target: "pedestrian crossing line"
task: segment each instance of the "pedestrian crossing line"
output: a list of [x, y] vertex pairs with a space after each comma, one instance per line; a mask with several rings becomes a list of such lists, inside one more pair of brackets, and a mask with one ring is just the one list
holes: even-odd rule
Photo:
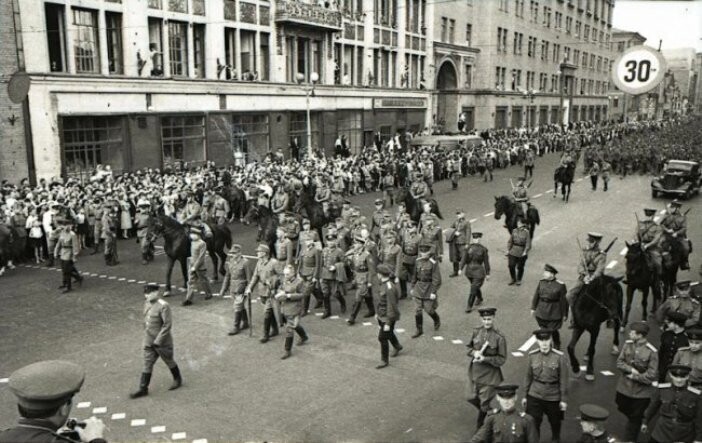
[[628, 250], [627, 246], [626, 248], [625, 246], [620, 252], [620, 256], [625, 256], [627, 254]]
[[515, 351], [510, 354], [514, 357], [523, 357], [524, 355], [523, 353], [518, 351]]
[[474, 223], [479, 219], [475, 218], [470, 220], [469, 219], [469, 223]]
[[438, 341], [443, 341], [444, 339], [444, 337], [442, 336], [432, 336], [433, 340]]
[[102, 414], [107, 413], [107, 407], [95, 407], [97, 408], [93, 408], [92, 413], [95, 414]]
[[112, 420], [122, 420], [126, 418], [126, 414], [124, 413], [113, 413], [111, 417]]
[[151, 427], [151, 433], [162, 433], [166, 431], [166, 426], [155, 426]]
[[143, 426], [146, 424], [146, 420], [144, 419], [133, 419], [132, 421], [131, 419], [130, 426], [132, 427], [136, 427]]
[[614, 268], [617, 264], [618, 263], [617, 260], [613, 260], [609, 262], [609, 263], [606, 267], [606, 269], [610, 269]]
[[495, 214], [493, 213], [495, 212], [491, 212], [483, 215], [485, 217], [489, 217]]
[[538, 198], [544, 195], [541, 193], [534, 195], [533, 198]]
[[451, 340], [452, 344], [463, 344], [463, 341], [459, 339], [455, 339]]
[[176, 432], [178, 433], [173, 433], [171, 437], [172, 440], [183, 440], [187, 438], [187, 434], [184, 432]]
[[88, 408], [91, 406], [91, 402], [79, 402], [76, 407], [77, 408], [79, 409]]

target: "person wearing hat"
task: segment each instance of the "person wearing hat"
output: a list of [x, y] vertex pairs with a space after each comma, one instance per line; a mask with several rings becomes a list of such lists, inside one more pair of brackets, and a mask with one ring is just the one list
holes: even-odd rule
[[386, 209], [383, 213], [383, 220], [382, 220], [378, 235], [378, 243], [380, 243], [386, 238], [388, 234], [397, 235], [397, 229], [393, 220], [391, 212]]
[[596, 191], [598, 182], [598, 178], [600, 171], [600, 166], [598, 162], [594, 160], [593, 160], [588, 172], [590, 178], [592, 191]]
[[654, 275], [659, 278], [662, 274], [662, 258], [660, 246], [663, 231], [661, 227], [653, 220], [657, 210], [652, 208], [644, 208], [644, 219], [637, 221], [636, 238], [640, 245], [642, 250], [646, 253], [649, 265], [654, 271]]
[[419, 204], [426, 200], [429, 195], [429, 189], [423, 175], [421, 171], [418, 170], [413, 173], [413, 180], [411, 184], [409, 189], [411, 197]]
[[702, 388], [702, 327], [695, 326], [687, 329], [686, 333], [689, 342], [689, 346], [679, 348], [676, 353], [673, 359], [673, 364], [684, 365], [691, 367], [690, 379], [689, 382], [691, 386], [698, 388]]
[[607, 193], [610, 179], [610, 174], [612, 171], [612, 165], [608, 162], [606, 158], [604, 158], [601, 163], [600, 174], [603, 184], [603, 191]]
[[[322, 263], [321, 253], [316, 247], [312, 238], [306, 238], [298, 258], [298, 263], [297, 272], [303, 282], [303, 297], [301, 318], [305, 316], [309, 313], [310, 298], [312, 294], [317, 298], [318, 292], [314, 290], [319, 281], [320, 272]], [[316, 304], [320, 307], [323, 303], [323, 298], [318, 298]]]
[[309, 339], [306, 332], [300, 323], [300, 318], [302, 311], [302, 304], [304, 285], [303, 280], [297, 274], [293, 264], [287, 264], [283, 270], [283, 279], [275, 298], [280, 307], [280, 323], [285, 325], [285, 336], [284, 353], [281, 359], [286, 359], [290, 357], [293, 344], [294, 333], [297, 333], [299, 337], [297, 344], [302, 345]]
[[57, 218], [57, 223], [59, 227], [59, 233], [53, 254], [56, 259], [60, 259], [62, 274], [62, 284], [58, 289], [62, 289], [62, 293], [66, 293], [72, 291], [72, 279], [74, 279], [80, 284], [82, 284], [83, 278], [75, 267], [75, 263], [80, 251], [80, 245], [77, 237], [72, 228], [72, 224], [65, 219], [61, 218]]
[[544, 414], [548, 418], [551, 429], [551, 441], [560, 441], [561, 426], [567, 406], [568, 382], [568, 365], [565, 357], [561, 351], [553, 348], [553, 331], [543, 328], [533, 332], [539, 347], [528, 354], [527, 372], [525, 378], [525, 388], [526, 398], [522, 400], [526, 408], [526, 413], [533, 416], [537, 432], [539, 433]]
[[463, 256], [464, 251], [471, 238], [471, 224], [466, 220], [465, 213], [461, 210], [456, 210], [456, 220], [452, 223], [451, 228], [447, 230], [445, 237], [446, 241], [449, 245], [449, 260], [452, 264], [453, 268], [453, 273], [449, 275], [450, 278], [458, 276], [459, 269], [459, 265]]
[[400, 312], [398, 306], [398, 293], [396, 284], [393, 281], [394, 277], [393, 268], [386, 264], [380, 264], [377, 268], [379, 281], [378, 302], [376, 311], [379, 328], [378, 337], [381, 349], [381, 363], [375, 368], [380, 369], [389, 366], [389, 343], [394, 347], [393, 357], [397, 356], [403, 348], [400, 344], [395, 334], [394, 329], [395, 324], [400, 318]]
[[661, 324], [669, 312], [680, 312], [686, 316], [685, 326], [689, 327], [698, 324], [700, 317], [701, 306], [699, 301], [690, 297], [690, 292], [691, 284], [690, 280], [681, 280], [676, 283], [676, 287], [673, 295], [667, 298], [659, 307], [656, 313], [656, 320]]
[[654, 393], [650, 404], [644, 413], [644, 421], [641, 427], [641, 433], [649, 432], [649, 426], [654, 417], [658, 414], [658, 418], [651, 431], [651, 442], [697, 442], [702, 441], [702, 390], [689, 386], [689, 375], [692, 368], [682, 365], [671, 365], [668, 369], [670, 383], [659, 383]]
[[118, 216], [117, 211], [117, 207], [109, 204], [110, 203], [106, 201], [103, 213], [102, 222], [102, 238], [104, 241], [104, 254], [105, 264], [108, 266], [113, 266], [118, 264], [117, 244], [116, 240], [117, 234], [117, 222]]
[[353, 281], [356, 287], [354, 302], [347, 322], [350, 326], [355, 324], [356, 318], [360, 311], [362, 304], [366, 303], [367, 311], [363, 318], [369, 318], [375, 316], [375, 310], [372, 292], [373, 279], [376, 274], [376, 254], [373, 253], [374, 244], [368, 241], [367, 231], [363, 230], [360, 234], [356, 236], [354, 246], [347, 252], [346, 257], [353, 274]]
[[389, 266], [393, 273], [394, 283], [399, 283], [399, 279], [397, 276], [401, 273], [402, 259], [402, 249], [398, 244], [396, 232], [391, 230], [385, 232], [381, 240], [379, 250], [379, 263]]
[[401, 253], [401, 268], [397, 275], [400, 285], [400, 299], [405, 299], [408, 295], [408, 282], [411, 287], [411, 281], [413, 281], [416, 270], [416, 260], [418, 256], [419, 246], [421, 240], [421, 236], [417, 231], [416, 223], [409, 219], [404, 229], [401, 233], [400, 241]]
[[324, 179], [320, 181], [315, 193], [314, 200], [318, 203], [322, 205], [323, 212], [326, 217], [329, 217], [329, 202], [331, 198], [331, 191], [328, 186], [327, 182]]
[[607, 258], [606, 252], [602, 251], [599, 246], [603, 236], [599, 233], [590, 231], [587, 235], [587, 246], [581, 251], [578, 267], [578, 279], [570, 290], [567, 295], [567, 299], [570, 305], [573, 306], [577, 297], [580, 293], [583, 287], [604, 274]]
[[679, 312], [671, 311], [666, 314], [665, 322], [663, 326], [664, 331], [660, 337], [658, 376], [658, 381], [661, 383], [665, 381], [668, 367], [673, 363], [674, 357], [678, 349], [689, 345], [688, 337], [685, 333], [685, 324], [687, 320], [687, 316]]
[[291, 242], [293, 250], [293, 258], [296, 259], [297, 257], [299, 237], [300, 232], [301, 228], [300, 223], [294, 213], [287, 211], [280, 217], [282, 218], [281, 222], [279, 226], [283, 229], [286, 238]]
[[279, 286], [281, 275], [279, 274], [277, 260], [270, 257], [270, 248], [264, 244], [259, 244], [256, 250], [257, 262], [251, 278], [245, 291], [245, 295], [248, 297], [256, 286], [260, 283], [259, 290], [259, 297], [264, 310], [263, 336], [260, 340], [261, 343], [267, 343], [271, 337], [277, 336], [279, 332], [277, 320], [278, 314], [278, 306], [274, 299], [273, 295]]
[[529, 230], [524, 217], [519, 216], [517, 219], [517, 226], [512, 232], [508, 241], [507, 250], [508, 268], [511, 278], [509, 285], [521, 285], [521, 281], [523, 277], [525, 264], [531, 247], [531, 240]]
[[527, 213], [527, 206], [526, 202], [528, 201], [528, 189], [531, 185], [531, 183], [525, 184], [526, 177], [518, 177], [516, 185], [510, 180], [512, 187], [512, 193], [514, 200], [519, 206], [522, 217], [526, 217]]
[[533, 179], [533, 172], [535, 164], [535, 152], [531, 149], [527, 148], [524, 160], [524, 178], [529, 177]]
[[93, 249], [92, 256], [98, 253], [101, 240], [102, 228], [102, 214], [104, 209], [101, 197], [95, 196], [86, 206], [86, 210], [89, 226], [89, 236]]
[[383, 192], [383, 199], [385, 203], [388, 207], [392, 207], [394, 203], [394, 193], [396, 177], [392, 165], [388, 165], [388, 167], [385, 167], [383, 172], [381, 181], [381, 185]]
[[331, 232], [326, 235], [326, 243], [321, 253], [321, 263], [319, 273], [320, 283], [320, 287], [322, 294], [322, 303], [324, 312], [321, 318], [326, 319], [332, 315], [331, 302], [331, 297], [333, 296], [339, 301], [341, 312], [345, 314], [346, 308], [346, 303], [344, 297], [342, 296], [340, 286], [345, 285], [347, 278], [344, 255], [343, 251], [338, 246], [338, 242], [336, 234]]
[[458, 183], [461, 176], [461, 161], [456, 152], [447, 160], [447, 168], [448, 172], [451, 182], [452, 190], [458, 190]]
[[552, 331], [553, 343], [556, 349], [560, 349], [561, 344], [559, 330], [568, 314], [568, 304], [566, 299], [567, 289], [565, 284], [561, 281], [556, 279], [557, 269], [549, 264], [545, 264], [544, 268], [543, 277], [538, 284], [531, 303], [531, 313], [535, 318], [540, 328], [548, 329]]
[[279, 266], [278, 273], [282, 275], [283, 268], [288, 264], [292, 264], [294, 261], [294, 246], [292, 240], [286, 237], [285, 230], [279, 226], [276, 230], [276, 238], [273, 249], [275, 257]]
[[[16, 426], [0, 431], [0, 443], [33, 442], [74, 442], [75, 440], [59, 433], [59, 429], [66, 425], [72, 408], [74, 395], [79, 392], [84, 382], [85, 372], [79, 365], [67, 361], [55, 360], [36, 362], [18, 369], [9, 376], [8, 386], [17, 399], [17, 406], [20, 417]], [[81, 422], [81, 426], [76, 426], [75, 430], [81, 442], [103, 443], [107, 440], [103, 439], [105, 427], [103, 421], [95, 417], [91, 417]]]
[[154, 260], [154, 253], [153, 238], [149, 234], [149, 227], [151, 223], [151, 203], [147, 200], [143, 198], [140, 198], [137, 205], [137, 212], [134, 223], [137, 233], [137, 237], [141, 247], [142, 265], [146, 265], [150, 261]]
[[335, 221], [335, 227], [337, 238], [337, 244], [340, 249], [345, 253], [348, 251], [353, 241], [351, 237], [351, 230], [347, 227], [345, 222], [343, 218], [337, 217]]
[[463, 250], [458, 272], [459, 275], [465, 274], [470, 283], [470, 291], [465, 311], [467, 313], [472, 312], [474, 304], [481, 305], [483, 300], [481, 288], [485, 280], [489, 279], [490, 272], [489, 255], [488, 249], [480, 243], [482, 236], [482, 232], [472, 232], [470, 245]]
[[637, 442], [644, 413], [649, 404], [654, 390], [653, 383], [657, 381], [658, 351], [646, 338], [649, 331], [649, 325], [643, 321], [632, 323], [629, 328], [629, 338], [623, 346], [616, 363], [617, 368], [621, 373], [617, 383], [615, 400], [619, 411], [627, 417], [624, 440]]
[[579, 406], [580, 416], [580, 422], [582, 434], [576, 443], [614, 443], [615, 439], [609, 435], [604, 426], [604, 423], [609, 416], [609, 411], [601, 406], [586, 403]]
[[[422, 243], [430, 244], [432, 247], [434, 255], [439, 262], [442, 262], [443, 252], [443, 232], [436, 222], [436, 216], [429, 212], [425, 212], [420, 219], [420, 231], [422, 238]], [[427, 203], [425, 207], [430, 206]], [[427, 217], [424, 217], [425, 213]]]
[[143, 342], [144, 356], [144, 365], [138, 390], [130, 394], [130, 398], [134, 399], [148, 395], [148, 389], [152, 375], [153, 368], [156, 361], [161, 358], [168, 367], [174, 380], [169, 390], [178, 389], [182, 384], [182, 377], [178, 366], [174, 360], [174, 350], [172, 332], [172, 317], [170, 305], [166, 301], [159, 297], [159, 284], [146, 284], [144, 288], [145, 305], [144, 309], [145, 333]]
[[377, 198], [374, 203], [375, 209], [371, 217], [371, 234], [376, 241], [379, 237], [379, 230], [383, 223], [384, 217], [383, 203], [383, 199]]
[[192, 300], [197, 288], [205, 292], [205, 300], [212, 299], [212, 293], [207, 275], [206, 263], [207, 251], [207, 246], [203, 239], [204, 235], [202, 229], [191, 227], [189, 235], [190, 237], [190, 257], [189, 276], [187, 286], [186, 299], [182, 302], [182, 306], [188, 306], [193, 304]]
[[418, 256], [415, 262], [415, 273], [411, 282], [412, 286], [411, 295], [415, 302], [415, 319], [416, 331], [411, 338], [417, 338], [423, 335], [423, 312], [426, 312], [432, 319], [434, 323], [434, 330], [438, 330], [441, 324], [439, 315], [436, 311], [438, 307], [438, 291], [442, 283], [441, 274], [438, 261], [434, 257], [434, 250], [431, 244], [422, 242], [419, 246]]
[[213, 201], [214, 215], [215, 221], [217, 225], [222, 225], [227, 223], [229, 214], [231, 210], [231, 207], [228, 200], [222, 195], [223, 190], [224, 189], [220, 186], [215, 189], [214, 203]]
[[517, 443], [539, 443], [539, 437], [537, 428], [532, 417], [526, 413], [517, 411], [517, 395], [518, 385], [510, 385], [506, 384], [495, 387], [496, 398], [499, 405], [499, 411], [493, 414], [488, 416], [483, 425], [481, 425], [470, 441], [472, 443], [512, 442]]
[[469, 359], [468, 366], [468, 377], [466, 389], [469, 403], [478, 408], [479, 412], [476, 426], [481, 427], [490, 408], [491, 403], [495, 396], [495, 388], [504, 381], [501, 367], [506, 362], [507, 348], [506, 339], [503, 333], [496, 328], [494, 324], [496, 308], [487, 307], [479, 309], [482, 325], [474, 328], [470, 339], [466, 345]]
[[56, 241], [58, 237], [57, 227], [55, 220], [60, 209], [60, 205], [55, 202], [49, 202], [49, 210], [42, 215], [42, 224], [44, 231], [47, 244], [47, 267], [54, 267], [54, 252]]
[[298, 235], [298, 247], [295, 255], [298, 258], [310, 238], [315, 245], [315, 246], [319, 245], [318, 247], [321, 251], [321, 243], [319, 234], [317, 230], [312, 230], [310, 220], [306, 218], [303, 218], [301, 224], [302, 227]]
[[686, 216], [680, 212], [681, 202], [676, 199], [669, 203], [668, 207], [664, 216], [660, 222], [664, 235], [665, 242], [670, 248], [677, 244], [681, 260], [680, 269], [685, 270], [689, 269], [688, 257], [690, 252], [690, 243], [687, 237]]
[[248, 299], [245, 293], [248, 284], [252, 276], [248, 260], [242, 253], [242, 248], [240, 244], [233, 244], [227, 254], [228, 258], [225, 264], [225, 273], [219, 294], [222, 296], [228, 295], [232, 297], [234, 306], [234, 314], [233, 327], [227, 334], [231, 336], [236, 335], [241, 331], [249, 328], [249, 320], [247, 310], [247, 303]]

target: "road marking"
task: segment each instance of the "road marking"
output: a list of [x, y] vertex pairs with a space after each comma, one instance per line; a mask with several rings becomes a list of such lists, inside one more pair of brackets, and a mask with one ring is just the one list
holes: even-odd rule
[[208, 440], [206, 439], [196, 439], [191, 442], [193, 443], [208, 443]]
[[112, 420], [121, 420], [126, 418], [126, 414], [124, 413], [113, 413], [111, 417]]
[[91, 406], [91, 402], [79, 402], [76, 407], [80, 409], [85, 408], [89, 408]]
[[183, 440], [187, 438], [186, 432], [176, 432], [178, 433], [173, 433], [171, 437], [172, 440]]
[[628, 250], [627, 246], [626, 248], [625, 246], [620, 252], [620, 256], [625, 256], [627, 254]]
[[142, 280], [137, 282], [139, 283], [137, 284], [146, 284], [146, 281]]
[[455, 339], [451, 340], [452, 344], [463, 344], [463, 341], [459, 339]]
[[605, 376], [612, 376], [616, 375], [612, 372], [607, 370], [603, 370], [602, 372], [601, 370], [601, 374]]
[[550, 189], [546, 191], [544, 192], [546, 193], [552, 193], [553, 191], [554, 190]]
[[117, 280], [119, 281], [124, 281], [127, 279], [123, 277], [122, 277]]
[[610, 261], [606, 268], [606, 269], [610, 269], [614, 268], [617, 264], [618, 262], [615, 260], [611, 260], [613, 261]]
[[544, 193], [540, 193], [535, 195], [534, 194], [533, 198], [538, 198], [544, 195], [542, 194]]
[[126, 281], [129, 283], [134, 283], [137, 281], [134, 279], [130, 279]]
[[665, 214], [666, 210], [664, 209], [663, 209], [659, 211], [659, 214]]
[[108, 277], [108, 280], [116, 280], [117, 277], [115, 276], [112, 276]]
[[225, 299], [230, 299], [234, 298], [230, 295], [226, 295], [222, 297]]
[[107, 277], [107, 275], [99, 275], [99, 278], [103, 278], [103, 279]]
[[579, 182], [583, 181], [583, 178], [580, 178], [575, 181]]
[[92, 277], [96, 277], [99, 275], [95, 273], [93, 273], [88, 274]]
[[405, 329], [401, 328], [399, 328], [395, 330], [398, 333], [404, 333], [405, 331]]
[[146, 424], [146, 420], [144, 419], [134, 419], [130, 421], [130, 426], [135, 427], [139, 426], [143, 426]]
[[495, 214], [493, 213], [495, 212], [491, 212], [483, 215], [485, 217], [489, 217]]
[[433, 336], [432, 338], [436, 341], [443, 341], [444, 339], [444, 337], [440, 336]]
[[521, 352], [517, 351], [510, 353], [513, 355], [511, 356], [518, 357], [522, 357], [525, 355]]
[[162, 433], [166, 431], [166, 426], [155, 426], [151, 427], [151, 433]]
[[333, 320], [338, 319], [339, 319], [339, 316], [338, 315], [334, 315], [329, 317], [331, 319], [335, 319]]
[[92, 413], [95, 414], [103, 414], [107, 412], [107, 407], [95, 407], [97, 408], [93, 408]]
[[7, 383], [9, 382], [9, 378], [0, 378], [0, 383]]
[[532, 334], [529, 338], [518, 350], [519, 351], [523, 353], [528, 351], [536, 342], [536, 337]]
[[370, 322], [363, 322], [363, 324], [362, 322], [363, 326], [370, 326], [373, 324]]
[[[321, 317], [323, 314], [324, 313], [318, 312], [316, 313], [315, 314], [315, 315]], [[253, 300], [252, 301], [253, 303]]]
[[406, 434], [411, 432], [413, 429], [414, 428], [410, 428], [405, 431]]

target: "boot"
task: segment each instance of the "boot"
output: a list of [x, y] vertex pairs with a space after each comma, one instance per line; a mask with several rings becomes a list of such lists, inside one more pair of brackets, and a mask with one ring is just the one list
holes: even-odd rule
[[451, 278], [458, 276], [458, 274], [459, 262], [452, 262], [453, 268], [453, 273], [448, 276]]
[[228, 335], [233, 336], [238, 334], [240, 330], [239, 327], [241, 319], [241, 312], [235, 312], [234, 315], [234, 319], [233, 326], [232, 330], [228, 332]]
[[270, 319], [270, 326], [272, 330], [270, 336], [271, 338], [276, 336], [279, 335], [279, 330], [278, 323], [274, 315], [271, 314]]
[[241, 311], [241, 316], [242, 324], [240, 328], [239, 329], [241, 330], [245, 330], [249, 328], [249, 324], [248, 313], [246, 310], [242, 310], [244, 311]]
[[368, 311], [364, 316], [364, 318], [368, 318], [376, 316], [375, 315], [375, 310], [372, 297], [369, 296], [364, 298]]
[[284, 360], [290, 357], [291, 356], [291, 352], [293, 341], [293, 337], [286, 337], [285, 340], [285, 351], [281, 359]]
[[346, 302], [344, 298], [340, 293], [336, 293], [336, 297], [340, 305], [340, 310], [341, 314], [345, 314], [346, 312]]
[[325, 296], [323, 300], [324, 313], [321, 317], [321, 319], [325, 319], [331, 316], [331, 302], [329, 296]]
[[465, 312], [468, 313], [472, 312], [474, 303], [475, 303], [475, 294], [471, 291], [470, 295], [469, 295], [467, 304]]
[[112, 261], [109, 255], [105, 255], [104, 257], [105, 261], [105, 265], [108, 266], [112, 266]]
[[350, 326], [355, 324], [355, 320], [357, 316], [360, 311], [361, 306], [360, 302], [354, 302], [354, 303], [352, 307], [351, 314], [347, 322]]
[[142, 253], [142, 265], [147, 265], [148, 263], [148, 254], [146, 253]]
[[381, 349], [381, 364], [380, 364], [375, 368], [377, 369], [381, 369], [387, 367], [389, 364], [389, 345], [387, 340], [382, 340], [380, 341]]
[[303, 303], [302, 312], [300, 316], [304, 317], [308, 314], [310, 302], [310, 295], [308, 294], [303, 297]]
[[148, 395], [148, 387], [150, 383], [151, 377], [151, 373], [142, 373], [141, 376], [140, 385], [138, 390], [129, 394], [130, 398], [133, 399], [141, 397]]
[[178, 366], [177, 365], [172, 368], [169, 368], [173, 377], [173, 382], [171, 386], [170, 385], [169, 390], [175, 390], [181, 387], [182, 385], [182, 379], [180, 371]]
[[421, 313], [416, 315], [415, 314], [416, 331], [414, 335], [413, 334], [411, 338], [417, 338], [423, 335], [423, 316]]
[[299, 338], [296, 344], [300, 346], [306, 343], [309, 339], [308, 334], [307, 336], [306, 332], [302, 326], [298, 325], [295, 329], [295, 331], [299, 336]]
[[263, 328], [263, 336], [260, 340], [261, 343], [267, 343], [269, 340], [269, 331], [271, 324], [271, 317], [268, 313], [264, 315]]
[[440, 317], [439, 317], [438, 313], [434, 312], [433, 314], [429, 314], [432, 319], [433, 319], [434, 323], [434, 330], [439, 330], [439, 329], [441, 325]]

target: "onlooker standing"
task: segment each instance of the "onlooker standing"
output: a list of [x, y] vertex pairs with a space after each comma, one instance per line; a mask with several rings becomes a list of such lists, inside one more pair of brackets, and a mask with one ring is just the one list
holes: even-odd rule
[[83, 279], [75, 268], [75, 262], [80, 251], [80, 245], [77, 236], [72, 230], [72, 222], [64, 219], [58, 219], [57, 223], [61, 229], [56, 244], [54, 254], [55, 258], [60, 259], [63, 279], [62, 284], [58, 289], [63, 289], [63, 293], [71, 292], [72, 278], [75, 278], [77, 282], [82, 283]]
[[26, 222], [26, 229], [28, 230], [29, 246], [30, 250], [33, 251], [36, 264], [40, 264], [42, 260], [42, 253], [41, 255], [43, 240], [43, 233], [40, 220], [38, 216], [38, 208], [33, 208], [29, 211], [29, 215]]
[[210, 288], [206, 267], [207, 246], [203, 239], [204, 234], [202, 229], [194, 227], [190, 228], [190, 245], [191, 249], [190, 258], [189, 276], [187, 286], [186, 299], [182, 302], [182, 306], [188, 306], [193, 304], [192, 300], [196, 287], [201, 287], [205, 293], [205, 300], [212, 299], [212, 292]]

